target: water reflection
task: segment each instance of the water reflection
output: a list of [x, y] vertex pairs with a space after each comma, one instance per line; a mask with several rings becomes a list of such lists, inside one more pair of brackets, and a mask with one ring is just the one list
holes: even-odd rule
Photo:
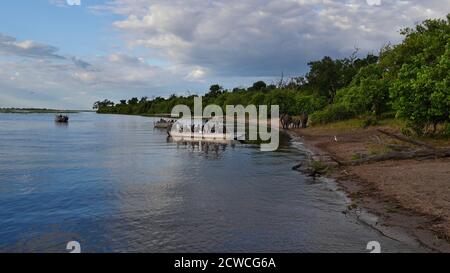
[[176, 144], [177, 149], [186, 149], [193, 153], [199, 153], [210, 159], [218, 159], [221, 153], [225, 152], [229, 148], [234, 149], [236, 146], [236, 141], [223, 141], [223, 142], [215, 140], [216, 141], [210, 140], [194, 140], [181, 138], [167, 137], [167, 142]]
[[55, 120], [54, 125], [55, 123], [55, 127], [60, 127], [65, 128], [69, 126], [69, 123], [63, 122], [56, 122]]

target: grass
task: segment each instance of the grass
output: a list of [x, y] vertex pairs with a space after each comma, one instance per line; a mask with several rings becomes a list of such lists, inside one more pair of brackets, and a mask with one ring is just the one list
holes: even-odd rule
[[399, 211], [399, 209], [394, 207], [387, 207], [389, 208], [385, 208], [386, 213], [398, 213]]
[[419, 137], [418, 139], [422, 141], [430, 144], [436, 147], [450, 147], [450, 138], [446, 137], [436, 137], [427, 136], [423, 137]]
[[361, 128], [361, 120], [357, 119], [349, 119], [351, 120], [341, 121], [325, 124], [318, 124], [313, 126], [313, 128], [319, 128], [336, 130], [341, 131], [339, 130], [357, 129]]
[[347, 206], [347, 210], [351, 211], [352, 210], [357, 209], [357, 207], [358, 207], [356, 203], [352, 203]]
[[380, 146], [376, 145], [378, 146], [373, 146], [368, 148], [367, 151], [367, 153], [361, 153], [361, 152], [353, 154], [351, 157], [351, 160], [354, 161], [363, 159], [369, 156], [373, 156], [386, 154], [390, 152], [392, 150], [385, 146]]
[[326, 164], [320, 161], [312, 161], [309, 166], [310, 172], [314, 174], [323, 175], [328, 175], [332, 173], [335, 169], [333, 167]]
[[368, 150], [368, 154], [371, 156], [387, 154], [387, 153], [391, 152], [391, 148], [390, 150], [389, 148], [385, 146], [383, 147], [370, 147]]
[[358, 160], [363, 159], [363, 157], [361, 153], [356, 153], [358, 154], [354, 154], [351, 156], [351, 160], [354, 161]]
[[404, 120], [392, 118], [388, 118], [390, 119], [384, 119], [379, 121], [379, 125], [382, 126], [386, 126], [394, 128], [399, 130], [404, 127], [405, 127], [406, 123]]
[[[330, 129], [338, 131], [359, 130], [366, 127], [368, 118], [366, 115], [361, 117], [355, 118], [343, 121], [341, 121], [325, 124], [321, 124], [313, 125], [312, 128]], [[399, 130], [405, 126], [405, 121], [399, 119], [391, 118], [379, 120], [372, 126], [382, 126], [391, 127]]]

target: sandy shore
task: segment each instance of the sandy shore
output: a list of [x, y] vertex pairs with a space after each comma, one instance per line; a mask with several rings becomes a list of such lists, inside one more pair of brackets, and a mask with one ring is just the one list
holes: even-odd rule
[[[348, 161], [363, 156], [382, 153], [386, 151], [386, 144], [398, 144], [398, 142], [380, 133], [375, 129], [382, 128], [386, 130], [395, 131], [393, 127], [372, 127], [365, 129], [354, 127], [326, 126], [303, 129], [289, 130], [298, 136], [310, 151], [314, 160], [322, 161], [334, 167], [327, 175], [334, 178], [353, 201], [352, 205], [349, 210], [361, 208], [378, 216], [380, 220], [377, 224], [380, 228], [387, 227], [402, 229], [415, 238], [422, 244], [435, 251], [450, 252], [450, 159], [415, 161], [417, 160], [387, 161], [348, 167], [337, 166], [336, 161]], [[450, 146], [450, 143], [444, 141], [438, 144], [442, 146]]]

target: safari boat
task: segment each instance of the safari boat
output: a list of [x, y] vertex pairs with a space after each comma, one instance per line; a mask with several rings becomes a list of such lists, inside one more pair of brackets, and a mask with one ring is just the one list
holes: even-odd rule
[[174, 123], [174, 121], [172, 120], [168, 121], [170, 120], [161, 119], [160, 120], [154, 123], [154, 127], [156, 128], [165, 129], [170, 129], [171, 127]]
[[235, 134], [231, 133], [227, 133], [223, 122], [209, 118], [203, 118], [201, 119], [181, 119], [175, 122], [168, 131], [168, 135], [175, 140], [186, 141], [190, 140], [194, 141], [203, 140], [217, 142], [225, 142], [239, 139], [244, 135]]

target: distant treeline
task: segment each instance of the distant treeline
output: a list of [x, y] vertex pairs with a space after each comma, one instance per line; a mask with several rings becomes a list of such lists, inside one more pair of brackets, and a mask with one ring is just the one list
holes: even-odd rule
[[[356, 58], [356, 51], [352, 56], [342, 59], [333, 59], [328, 57], [308, 63], [310, 70], [305, 75], [286, 80], [282, 79], [273, 85], [260, 81], [256, 82], [250, 87], [227, 90], [216, 84], [211, 86], [209, 92], [203, 97], [204, 105], [215, 104], [223, 107], [227, 105], [279, 105], [281, 114], [299, 115], [304, 112], [310, 113], [313, 123], [325, 123], [352, 118], [359, 115], [372, 116], [374, 120], [389, 116], [404, 119], [409, 131], [420, 135], [427, 134], [450, 134], [450, 13], [446, 19], [427, 20], [412, 28], [406, 28], [400, 32], [404, 37], [403, 43], [396, 45], [385, 45], [378, 54], [370, 54], [363, 58]], [[193, 107], [193, 96], [179, 96], [173, 95], [168, 98], [159, 97], [151, 99], [146, 97], [123, 100], [116, 104], [108, 100], [99, 101], [94, 104], [94, 109], [101, 113], [148, 115], [170, 113], [174, 105], [183, 104]]]
[[66, 113], [64, 114], [71, 113], [78, 113], [82, 111], [76, 110], [59, 110], [55, 109], [39, 108], [0, 108], [0, 113], [22, 113], [26, 114], [35, 113]]

